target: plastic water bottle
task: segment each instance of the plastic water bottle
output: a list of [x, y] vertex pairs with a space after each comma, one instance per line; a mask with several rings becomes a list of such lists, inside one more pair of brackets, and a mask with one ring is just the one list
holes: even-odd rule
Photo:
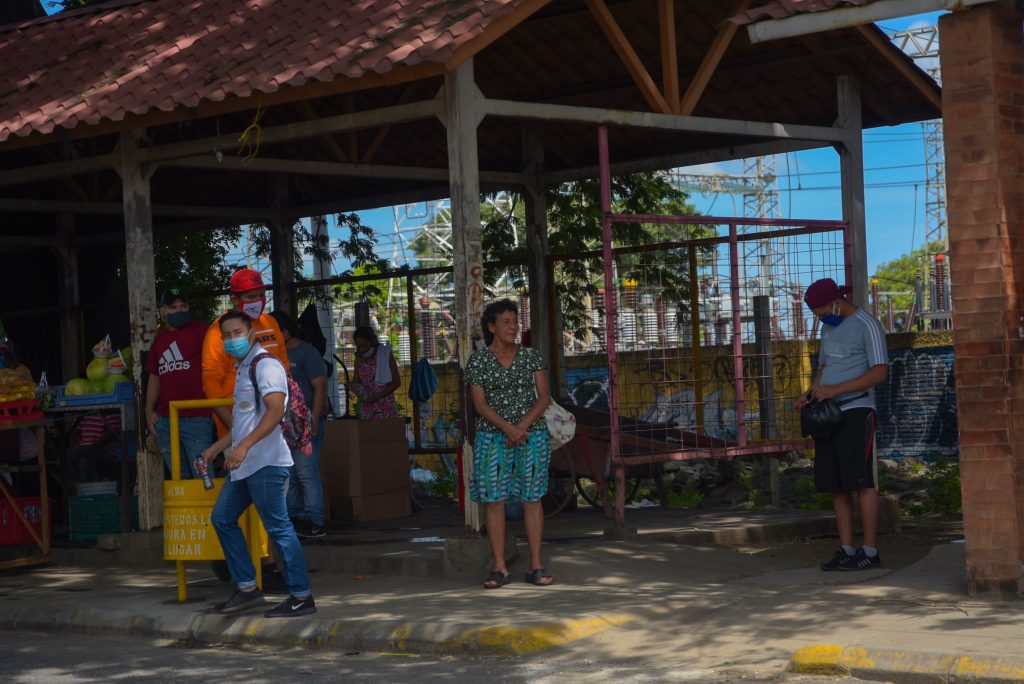
[[203, 482], [204, 490], [210, 490], [214, 488], [214, 484], [210, 475], [209, 470], [204, 458], [200, 455], [195, 458], [194, 465], [195, 470]]

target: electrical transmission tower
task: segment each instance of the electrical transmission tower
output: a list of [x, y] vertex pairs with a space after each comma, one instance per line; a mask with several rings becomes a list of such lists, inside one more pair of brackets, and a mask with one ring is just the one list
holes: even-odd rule
[[[947, 215], [943, 133], [941, 120], [931, 120], [922, 123], [925, 146], [926, 188], [926, 217], [924, 250], [925, 256], [921, 271], [921, 293], [929, 299], [929, 306], [923, 307], [926, 312], [934, 312], [938, 309], [945, 309], [944, 296], [934, 291], [938, 279], [932, 277], [932, 270], [935, 254], [948, 251]], [[906, 54], [917, 62], [937, 82], [941, 84], [941, 73], [937, 60], [939, 56], [939, 34], [936, 26], [927, 26], [889, 33], [891, 41]], [[931, 245], [939, 244], [938, 252], [933, 252]]]
[[[922, 123], [925, 142], [926, 184], [926, 214], [925, 247], [934, 243], [942, 243], [942, 251], [948, 249], [946, 223], [946, 208], [944, 150], [941, 120], [931, 120]], [[939, 55], [939, 37], [937, 27], [929, 26], [890, 33], [890, 38], [893, 43], [913, 59], [917, 61], [931, 60], [922, 67], [941, 85], [941, 73], [936, 61]]]

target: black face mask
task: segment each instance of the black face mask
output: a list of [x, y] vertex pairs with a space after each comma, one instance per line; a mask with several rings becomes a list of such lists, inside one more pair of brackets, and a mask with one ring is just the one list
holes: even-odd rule
[[190, 320], [190, 311], [177, 311], [179, 312], [170, 313], [166, 315], [167, 320], [171, 327], [178, 329], [184, 327]]

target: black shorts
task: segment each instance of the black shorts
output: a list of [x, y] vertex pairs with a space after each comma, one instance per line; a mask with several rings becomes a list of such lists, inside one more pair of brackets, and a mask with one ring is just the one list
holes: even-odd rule
[[875, 488], [875, 457], [873, 448], [875, 421], [875, 410], [868, 408], [853, 408], [843, 411], [844, 420], [828, 438], [814, 440], [815, 448], [814, 468], [816, 490], [823, 493], [849, 492]]

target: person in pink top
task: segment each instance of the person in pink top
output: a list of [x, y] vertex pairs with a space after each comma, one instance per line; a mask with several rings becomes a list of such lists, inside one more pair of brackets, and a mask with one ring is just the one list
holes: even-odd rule
[[350, 389], [359, 398], [358, 409], [358, 416], [360, 420], [393, 418], [398, 415], [394, 393], [401, 385], [398, 365], [388, 345], [379, 341], [372, 328], [362, 325], [353, 332], [353, 339], [356, 349], [356, 370], [357, 380], [350, 384]]

